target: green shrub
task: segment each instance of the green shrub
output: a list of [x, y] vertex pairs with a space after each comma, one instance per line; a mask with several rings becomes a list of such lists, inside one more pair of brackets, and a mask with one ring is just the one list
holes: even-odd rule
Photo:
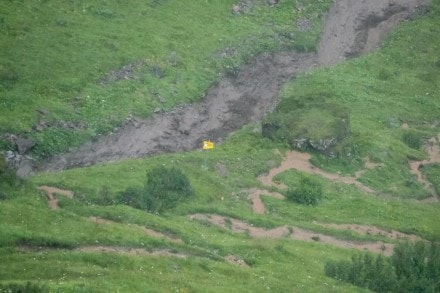
[[320, 183], [313, 179], [308, 177], [303, 177], [300, 181], [298, 188], [290, 188], [286, 193], [286, 198], [297, 203], [309, 205], [316, 205], [322, 198], [322, 187]]
[[5, 187], [9, 188], [11, 187], [15, 187], [19, 186], [22, 182], [22, 180], [16, 176], [14, 170], [9, 169], [5, 160], [3, 156], [0, 156], [0, 200], [9, 198], [8, 194], [4, 191]]
[[148, 173], [146, 186], [145, 187], [145, 194], [147, 197], [148, 210], [155, 212], [159, 212], [174, 207], [181, 200], [191, 197], [194, 193], [189, 181], [187, 177], [179, 170], [175, 168], [166, 168], [161, 166], [155, 168]]
[[364, 287], [376, 292], [392, 292], [397, 283], [397, 279], [390, 261], [382, 256], [373, 257], [369, 254], [352, 256], [352, 261], [330, 262], [326, 263], [325, 268], [325, 273], [326, 275], [339, 280], [351, 283], [359, 287]]
[[120, 203], [129, 205], [135, 208], [146, 210], [152, 212], [159, 213], [176, 206], [178, 202], [190, 197], [194, 194], [193, 190], [188, 179], [179, 169], [173, 168], [166, 168], [161, 166], [153, 169], [147, 174], [147, 181], [143, 189], [141, 188], [129, 187], [118, 195], [117, 201]]
[[108, 186], [104, 185], [103, 185], [99, 191], [98, 195], [99, 195], [97, 200], [94, 201], [95, 204], [102, 205], [111, 205], [115, 203], [114, 199], [111, 196], [110, 190], [109, 190]]
[[424, 242], [419, 242], [414, 244], [404, 243], [395, 247], [394, 252], [391, 258], [385, 258], [381, 256], [374, 257], [368, 254], [353, 256], [351, 261], [327, 262], [325, 266], [325, 274], [330, 277], [356, 285], [377, 292], [439, 292], [440, 288], [440, 246], [437, 244], [428, 244]]
[[400, 245], [395, 248], [391, 260], [398, 278], [397, 291], [402, 292], [406, 290], [408, 292], [440, 292], [440, 244], [430, 244], [422, 242], [419, 242], [414, 244], [406, 243]]
[[29, 282], [25, 283], [27, 284], [13, 284], [1, 285], [0, 283], [0, 292], [15, 293], [36, 293], [49, 292], [49, 290], [47, 286], [33, 283]]
[[402, 135], [402, 139], [405, 144], [414, 149], [420, 149], [421, 145], [422, 147], [423, 139], [423, 134], [417, 131], [409, 130]]
[[423, 165], [423, 169], [422, 167], [421, 170], [426, 177], [427, 177], [428, 181], [432, 183], [438, 195], [439, 193], [440, 195], [440, 164], [430, 164], [428, 165]]

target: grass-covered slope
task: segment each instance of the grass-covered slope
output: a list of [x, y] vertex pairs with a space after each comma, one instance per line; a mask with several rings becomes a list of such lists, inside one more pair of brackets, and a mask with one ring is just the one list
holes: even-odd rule
[[[233, 12], [234, 1], [132, 1], [124, 3], [117, 1], [36, 1], [3, 1], [0, 6], [0, 134], [11, 133], [32, 137], [37, 143], [33, 150], [35, 155], [46, 157], [83, 142], [91, 137], [111, 131], [131, 115], [146, 117], [156, 108], [169, 109], [176, 105], [199, 100], [207, 89], [220, 75], [234, 72], [243, 62], [262, 52], [291, 48], [314, 50], [321, 26], [318, 18], [327, 8], [330, 1], [322, 1], [312, 4], [297, 2], [301, 10], [295, 8], [294, 1], [283, 1], [271, 8], [265, 1], [250, 1], [239, 14]], [[305, 17], [310, 18], [310, 31], [304, 33], [295, 27], [296, 21]], [[4, 148], [8, 146], [3, 136], [0, 147]], [[33, 128], [42, 131], [35, 134]]]
[[[408, 160], [424, 159], [427, 155], [422, 147], [424, 139], [439, 134], [438, 116], [440, 112], [438, 52], [440, 48], [439, 32], [440, 2], [435, 0], [428, 15], [403, 24], [377, 52], [335, 67], [316, 71], [300, 77], [285, 88], [279, 105], [311, 102], [315, 106], [320, 101], [349, 108], [351, 133], [344, 141], [338, 156], [332, 159], [317, 155], [312, 158], [315, 166], [336, 174], [351, 175], [363, 168], [365, 156], [382, 167], [366, 169], [359, 180], [376, 193], [370, 194], [354, 186], [293, 170], [279, 174], [275, 179], [294, 189], [303, 176], [311, 176], [322, 185], [323, 199], [317, 206], [306, 206], [274, 198], [262, 197], [266, 211], [264, 215], [253, 212], [248, 197], [248, 187], [282, 191], [276, 187], [266, 187], [256, 178], [280, 163], [285, 144], [264, 138], [258, 125], [249, 126], [229, 137], [225, 142], [209, 152], [196, 151], [106, 164], [54, 173], [37, 174], [25, 182], [16, 181], [8, 174], [1, 174], [0, 191], [0, 287], [32, 282], [33, 286], [61, 292], [276, 292], [364, 292], [359, 288], [324, 276], [324, 265], [329, 261], [348, 260], [355, 250], [325, 243], [324, 235], [354, 243], [382, 241], [386, 245], [396, 244], [400, 240], [374, 234], [362, 235], [353, 230], [341, 230], [321, 224], [355, 224], [373, 226], [389, 231], [395, 230], [433, 241], [440, 241], [440, 227], [438, 223], [439, 203], [423, 203], [415, 199], [427, 197], [427, 192], [410, 172]], [[119, 193], [129, 187], [143, 187], [147, 172], [156, 166], [177, 167], [188, 177], [195, 192], [194, 196], [161, 215], [152, 214], [123, 205], [112, 203]], [[304, 242], [288, 238], [253, 238], [250, 232], [236, 233], [206, 220], [190, 219], [193, 214], [216, 214], [229, 217], [224, 225], [232, 227], [234, 218], [255, 226], [270, 229], [285, 225], [310, 230], [319, 235], [314, 242]], [[41, 184], [72, 190], [75, 194], [72, 199], [57, 195], [59, 210], [53, 210], [48, 206], [45, 192], [36, 190]], [[438, 191], [440, 185], [438, 165], [424, 166], [423, 173]], [[152, 1], [148, 9], [170, 8], [175, 1]], [[206, 5], [222, 5], [223, 1], [201, 1], [193, 9]], [[69, 4], [82, 9], [87, 6], [74, 1]], [[120, 83], [135, 83], [139, 81], [129, 80]], [[89, 90], [99, 88], [95, 83]], [[244, 20], [254, 19], [249, 14]], [[226, 8], [229, 14], [232, 2]]]
[[[302, 76], [285, 88], [277, 110], [266, 118], [267, 124], [276, 121], [281, 125], [286, 124], [291, 135], [305, 131], [320, 138], [335, 137], [341, 132], [345, 133], [346, 124], [340, 124], [335, 131], [332, 127], [334, 119], [347, 115], [351, 134], [335, 146], [329, 153], [338, 159], [329, 159], [329, 156], [317, 156], [313, 162], [318, 166], [324, 165], [330, 171], [353, 174], [365, 158], [375, 163], [383, 163], [382, 167], [367, 171], [361, 178], [362, 182], [385, 193], [414, 198], [423, 198], [428, 196], [412, 176], [408, 167], [408, 160], [421, 160], [427, 158], [421, 147], [430, 137], [436, 137], [439, 131], [440, 95], [440, 59], [437, 53], [440, 46], [438, 9], [438, 3], [434, 3], [429, 16], [404, 23], [392, 34], [379, 51], [350, 61], [336, 67], [330, 67]], [[333, 108], [340, 109], [338, 113], [329, 115]], [[291, 119], [296, 123], [289, 126]]]

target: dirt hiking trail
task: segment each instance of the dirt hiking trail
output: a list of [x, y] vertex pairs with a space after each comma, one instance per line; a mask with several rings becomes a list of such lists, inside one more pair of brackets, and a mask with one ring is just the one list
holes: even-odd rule
[[[344, 176], [337, 174], [324, 171], [314, 166], [309, 161], [312, 155], [306, 153], [293, 150], [287, 152], [279, 167], [273, 168], [267, 174], [258, 176], [258, 178], [266, 187], [275, 187], [281, 190], [287, 189], [287, 186], [281, 183], [275, 183], [273, 180], [277, 175], [291, 169], [314, 175], [318, 175], [335, 182], [353, 185], [362, 190], [368, 193], [375, 193], [372, 189], [364, 185], [356, 180], [368, 169], [372, 169], [381, 166], [381, 164], [375, 164], [370, 162], [368, 158], [365, 158], [365, 165], [366, 169], [357, 172], [355, 177]], [[258, 214], [264, 214], [266, 210], [264, 204], [261, 199], [261, 196], [269, 196], [280, 199], [285, 199], [282, 194], [275, 192], [271, 192], [255, 188], [247, 190], [249, 200], [251, 201], [253, 211]]]
[[[267, 229], [255, 227], [248, 223], [228, 217], [212, 214], [195, 214], [189, 216], [189, 219], [207, 221], [217, 226], [230, 230], [234, 233], [246, 233], [255, 238], [289, 238], [302, 241], [326, 243], [340, 247], [368, 251], [382, 254], [389, 256], [393, 253], [394, 245], [382, 242], [359, 242], [339, 239], [335, 237], [291, 226], [282, 226], [272, 229]], [[257, 178], [266, 186], [269, 187], [273, 186], [284, 190], [287, 186], [273, 182], [273, 178], [277, 175], [285, 171], [292, 169], [311, 174], [318, 175], [336, 182], [340, 182], [346, 184], [352, 184], [368, 193], [373, 193], [373, 191], [356, 180], [367, 170], [383, 166], [380, 164], [371, 163], [368, 158], [364, 159], [366, 169], [357, 172], [355, 177], [348, 177], [326, 172], [315, 167], [309, 162], [311, 155], [307, 153], [303, 153], [296, 151], [289, 151], [284, 158], [279, 167], [273, 168], [266, 175], [262, 175]], [[392, 240], [423, 241], [421, 237], [392, 230], [386, 230], [373, 226], [353, 224], [344, 224], [322, 223], [314, 221], [313, 224], [333, 229], [341, 230], [352, 231], [356, 234], [367, 236], [381, 236]], [[261, 195], [268, 196], [280, 199], [285, 199], [282, 194], [254, 188], [247, 190], [253, 211], [255, 214], [265, 214], [266, 210], [265, 206], [261, 199]], [[431, 140], [430, 156], [428, 160], [422, 161], [425, 163], [431, 163], [436, 162], [440, 157], [439, 146], [433, 147], [436, 138]]]
[[95, 142], [90, 142], [69, 153], [57, 156], [48, 162], [40, 166], [40, 170], [57, 170], [92, 165], [98, 163], [163, 153], [184, 151], [199, 148], [202, 140], [208, 138], [218, 143], [229, 134], [247, 124], [261, 120], [264, 115], [274, 107], [281, 88], [287, 81], [314, 68], [336, 64], [345, 60], [371, 51], [377, 48], [390, 31], [399, 23], [414, 14], [420, 5], [428, 4], [429, 0], [336, 0], [325, 18], [323, 31], [318, 48], [318, 54], [308, 53], [283, 52], [274, 54], [263, 54], [242, 68], [236, 76], [224, 78], [210, 88], [199, 104], [180, 106], [167, 113], [156, 113], [151, 118], [143, 120], [134, 120], [114, 133], [100, 138]]
[[428, 154], [428, 159], [421, 161], [409, 161], [410, 169], [411, 169], [411, 173], [417, 176], [417, 179], [425, 188], [431, 195], [431, 197], [422, 201], [429, 203], [439, 202], [439, 196], [431, 183], [427, 180], [423, 174], [420, 169], [425, 165], [440, 163], [440, 147], [438, 144], [440, 141], [440, 134], [436, 137], [431, 138], [428, 142], [428, 144], [426, 147]]
[[112, 224], [118, 224], [123, 225], [127, 227], [134, 227], [136, 228], [147, 235], [156, 238], [161, 238], [166, 240], [172, 243], [179, 244], [183, 244], [183, 242], [181, 239], [174, 236], [168, 235], [149, 228], [140, 225], [128, 223], [119, 223], [109, 220], [97, 217], [89, 217], [89, 220], [99, 225]]
[[[214, 225], [230, 231], [233, 233], [247, 233], [251, 238], [291, 239], [301, 241], [323, 243], [349, 249], [354, 249], [382, 254], [388, 256], [392, 254], [394, 248], [394, 244], [386, 243], [381, 241], [375, 242], [365, 242], [345, 240], [328, 235], [292, 226], [282, 226], [271, 229], [265, 229], [260, 227], [256, 227], [246, 222], [229, 217], [212, 214], [208, 215], [204, 214], [194, 214], [189, 216], [190, 220], [207, 221]], [[404, 235], [403, 233], [395, 232], [400, 235]], [[412, 238], [409, 236], [404, 238], [407, 239]], [[334, 228], [339, 229], [336, 225]], [[384, 236], [389, 234], [384, 233]], [[356, 233], [361, 235], [361, 233]]]
[[[292, 150], [287, 152], [279, 167], [272, 168], [267, 174], [261, 175], [258, 178], [266, 187], [275, 187], [283, 191], [288, 187], [281, 183], [275, 183], [273, 180], [277, 175], [291, 169], [314, 175], [318, 175], [332, 181], [352, 185], [369, 194], [377, 194], [374, 190], [357, 181], [363, 174], [367, 170], [381, 167], [384, 165], [370, 162], [369, 158], [364, 158], [365, 169], [356, 172], [355, 177], [345, 176], [335, 173], [326, 172], [314, 166], [310, 163], [311, 155], [308, 153]], [[428, 159], [421, 161], [409, 161], [409, 165], [412, 174], [416, 175], [418, 180], [431, 195], [429, 198], [421, 200], [419, 202], [432, 203], [439, 202], [439, 196], [431, 183], [424, 176], [420, 169], [426, 165], [440, 163], [440, 133], [436, 137], [430, 138], [425, 146], [428, 154]], [[266, 210], [264, 204], [261, 199], [261, 195], [268, 196], [284, 200], [284, 196], [279, 193], [253, 188], [246, 191], [251, 202], [253, 211], [258, 214], [264, 214]]]

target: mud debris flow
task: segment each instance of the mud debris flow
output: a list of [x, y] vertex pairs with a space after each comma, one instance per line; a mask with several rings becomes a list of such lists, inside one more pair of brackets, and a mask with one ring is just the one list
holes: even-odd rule
[[92, 165], [97, 163], [170, 152], [178, 152], [197, 148], [202, 140], [208, 137], [219, 142], [229, 133], [247, 124], [261, 120], [265, 113], [273, 108], [282, 85], [297, 75], [311, 70], [317, 67], [332, 65], [375, 49], [392, 29], [400, 22], [411, 15], [419, 5], [427, 4], [428, 0], [364, 0], [360, 1], [346, 0], [337, 0], [325, 17], [324, 28], [318, 48], [318, 54], [306, 53], [284, 52], [273, 54], [263, 54], [241, 69], [236, 76], [224, 78], [210, 88], [201, 102], [197, 104], [181, 106], [167, 113], [156, 113], [151, 118], [123, 127], [116, 132], [84, 145], [73, 151], [56, 157], [41, 166], [41, 170], [57, 170]]

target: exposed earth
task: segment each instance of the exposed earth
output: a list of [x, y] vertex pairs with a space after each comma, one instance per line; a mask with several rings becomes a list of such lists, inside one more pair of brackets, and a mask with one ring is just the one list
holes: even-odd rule
[[[209, 138], [220, 143], [228, 134], [247, 124], [260, 121], [264, 115], [274, 107], [282, 85], [299, 74], [324, 66], [330, 66], [371, 51], [378, 47], [387, 34], [400, 22], [410, 17], [421, 5], [425, 5], [429, 1], [405, 0], [364, 0], [360, 1], [336, 0], [325, 19], [325, 25], [317, 53], [306, 53], [284, 52], [259, 56], [251, 63], [243, 67], [237, 75], [219, 80], [217, 84], [208, 90], [207, 94], [199, 104], [181, 106], [167, 113], [155, 113], [152, 118], [144, 120], [135, 120], [121, 128], [117, 132], [85, 145], [72, 152], [58, 156], [41, 166], [42, 170], [50, 171], [90, 165], [98, 163], [169, 152], [176, 152], [199, 148], [203, 139]], [[240, 220], [214, 214], [195, 214], [188, 217], [198, 221], [206, 221], [235, 233], [246, 233], [252, 237], [289, 238], [295, 240], [326, 243], [340, 247], [358, 249], [390, 255], [393, 249], [392, 240], [405, 239], [413, 241], [421, 239], [416, 236], [394, 231], [383, 230], [379, 227], [345, 224], [312, 223], [315, 225], [335, 230], [352, 230], [356, 235], [382, 236], [385, 241], [365, 242], [344, 240], [329, 235], [291, 226], [282, 226], [271, 229], [260, 228]], [[356, 180], [363, 174], [357, 173], [355, 177], [348, 177], [323, 171], [311, 165], [309, 154], [292, 151], [287, 153], [281, 165], [259, 178], [265, 187], [276, 187], [281, 191], [285, 186], [272, 182], [275, 175], [292, 168], [302, 171], [322, 176], [328, 179], [347, 184], [352, 184], [369, 194], [375, 191]], [[188, 257], [183, 253], [172, 253], [167, 250], [147, 251], [142, 248], [133, 248], [97, 246], [77, 247], [77, 251], [158, 255], [180, 257]], [[252, 210], [258, 214], [264, 214], [266, 210], [261, 196], [272, 196], [282, 201], [284, 197], [279, 193], [255, 188], [248, 191]], [[429, 149], [429, 160], [421, 162], [409, 162], [412, 171], [429, 190], [433, 190], [423, 177], [419, 169], [424, 163], [439, 162], [438, 136]], [[46, 193], [50, 209], [60, 209], [55, 194], [70, 197], [75, 196], [72, 192], [46, 186], [38, 188]], [[133, 224], [132, 228], [153, 237], [178, 244], [183, 243], [182, 239], [153, 230], [149, 228]], [[224, 260], [244, 268], [248, 266], [239, 256], [227, 255]], [[119, 224], [102, 218], [92, 217], [88, 219], [98, 225], [116, 225]], [[380, 167], [371, 163], [365, 158], [366, 169]], [[437, 195], [432, 191], [431, 201], [438, 200]]]
[[[191, 220], [205, 221], [235, 233], [245, 233], [254, 238], [287, 238], [300, 241], [324, 243], [344, 248], [362, 250], [389, 256], [393, 253], [394, 245], [387, 241], [392, 240], [423, 241], [421, 237], [392, 230], [385, 230], [378, 227], [353, 224], [338, 224], [313, 222], [314, 225], [329, 228], [335, 230], [351, 230], [355, 235], [374, 236], [380, 236], [389, 240], [385, 241], [357, 241], [341, 239], [337, 237], [297, 227], [285, 225], [271, 229], [261, 228], [240, 220], [224, 216], [212, 214], [194, 214], [188, 216]], [[329, 173], [311, 165], [309, 161], [310, 155], [306, 153], [302, 153], [295, 151], [289, 151], [280, 165], [272, 169], [265, 175], [260, 176], [259, 179], [266, 188], [275, 187], [282, 190], [287, 187], [273, 182], [273, 178], [278, 174], [290, 169], [294, 169], [322, 176], [328, 179], [345, 184], [351, 184], [369, 193], [375, 192], [356, 181], [356, 177], [345, 177], [337, 174]], [[130, 248], [106, 246], [89, 246], [76, 248], [76, 250], [86, 252], [127, 253], [131, 255], [156, 255], [172, 257], [187, 257], [185, 253], [171, 253], [167, 250], [161, 250], [147, 251], [143, 248]], [[260, 196], [270, 196], [284, 201], [284, 196], [277, 192], [270, 192], [263, 189], [253, 188], [248, 190], [252, 210], [257, 214], [265, 214], [266, 208]], [[49, 207], [54, 210], [60, 209], [55, 194], [73, 198], [74, 192], [47, 186], [39, 186], [40, 190], [46, 192]], [[182, 244], [183, 240], [173, 235], [167, 235], [149, 228], [135, 224], [127, 224], [140, 233], [145, 233], [151, 237], [158, 238], [177, 244]], [[226, 255], [223, 260], [244, 268], [249, 266], [236, 255]], [[120, 225], [113, 221], [97, 217], [90, 217], [89, 220], [99, 225]], [[429, 154], [433, 154], [425, 163], [439, 160], [437, 147], [432, 147]], [[365, 159], [366, 169], [380, 167], [380, 164], [374, 164]], [[415, 166], [414, 161], [410, 164]], [[433, 198], [437, 200], [434, 193]]]
[[306, 53], [284, 52], [273, 54], [264, 54], [242, 68], [236, 76], [224, 78], [208, 90], [206, 95], [199, 104], [180, 106], [169, 112], [154, 114], [151, 118], [143, 120], [137, 119], [126, 125], [113, 134], [101, 138], [97, 141], [86, 144], [71, 152], [57, 156], [40, 166], [40, 170], [59, 170], [76, 167], [92, 165], [98, 163], [169, 152], [176, 152], [200, 148], [202, 139], [210, 139], [219, 142], [229, 134], [247, 124], [261, 120], [264, 115], [274, 107], [282, 85], [297, 75], [318, 67], [334, 65], [348, 59], [371, 51], [378, 47], [389, 32], [399, 23], [409, 18], [422, 6], [428, 4], [429, 0], [364, 0], [360, 1], [336, 0], [325, 18], [324, 27], [317, 53]]

